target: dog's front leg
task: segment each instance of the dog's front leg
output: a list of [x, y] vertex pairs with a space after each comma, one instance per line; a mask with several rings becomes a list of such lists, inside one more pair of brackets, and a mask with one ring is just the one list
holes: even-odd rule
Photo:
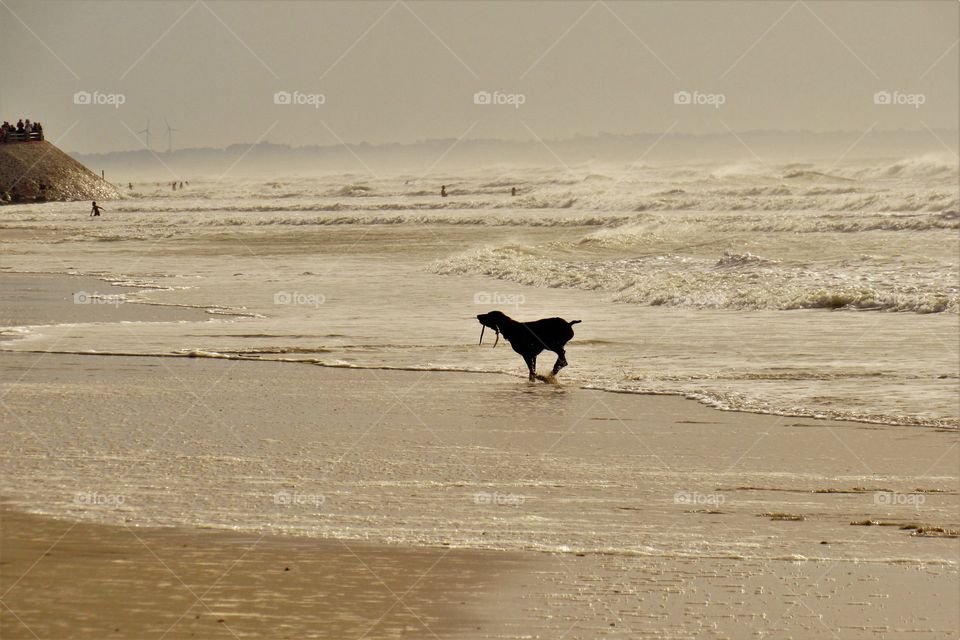
[[536, 372], [536, 355], [531, 356], [525, 356], [525, 360], [528, 367], [529, 377], [529, 381], [533, 382], [537, 379]]

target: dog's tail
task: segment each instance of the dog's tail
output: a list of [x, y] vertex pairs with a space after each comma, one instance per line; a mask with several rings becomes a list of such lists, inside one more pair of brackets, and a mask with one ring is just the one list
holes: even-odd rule
[[572, 321], [568, 321], [568, 324], [572, 326], [572, 325], [583, 322], [580, 320], [574, 320]]

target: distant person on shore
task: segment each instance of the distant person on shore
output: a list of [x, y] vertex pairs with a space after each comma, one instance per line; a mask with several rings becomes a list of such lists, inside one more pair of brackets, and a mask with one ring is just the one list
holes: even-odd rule
[[89, 214], [93, 217], [99, 217], [101, 212], [102, 208], [97, 205], [96, 201], [93, 201], [92, 203], [91, 214]]
[[516, 187], [512, 187], [511, 192], [511, 196], [515, 196], [514, 197], [517, 195], [517, 191]]
[[441, 187], [441, 194], [440, 192], [441, 197], [447, 197], [448, 195], [445, 184], [444, 186], [443, 184]]

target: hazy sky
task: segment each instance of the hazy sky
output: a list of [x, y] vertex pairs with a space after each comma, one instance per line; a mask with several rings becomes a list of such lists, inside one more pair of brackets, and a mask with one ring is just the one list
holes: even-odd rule
[[[218, 146], [262, 140], [293, 144], [410, 142], [428, 138], [552, 139], [603, 132], [723, 132], [755, 129], [868, 130], [958, 127], [958, 1], [927, 2], [690, 2], [237, 2], [201, 1], [111, 2], [0, 0], [0, 120], [29, 116], [45, 123], [49, 138], [70, 151], [91, 152], [141, 148], [136, 134], [150, 121], [153, 149], [166, 150], [164, 117], [175, 128], [174, 147]], [[503, 104], [475, 104], [475, 92], [498, 92]], [[684, 90], [696, 104], [676, 104], [675, 94]], [[876, 92], [885, 90], [895, 104], [876, 104]], [[276, 92], [289, 92], [292, 104], [275, 104]]]

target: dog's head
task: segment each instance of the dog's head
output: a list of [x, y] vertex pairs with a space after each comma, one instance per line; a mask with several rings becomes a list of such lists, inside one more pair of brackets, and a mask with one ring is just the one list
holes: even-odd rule
[[481, 345], [485, 328], [492, 328], [496, 333], [496, 338], [494, 348], [497, 344], [503, 323], [510, 318], [500, 311], [492, 311], [485, 314], [478, 314], [477, 318], [483, 327], [481, 331], [480, 342]]

